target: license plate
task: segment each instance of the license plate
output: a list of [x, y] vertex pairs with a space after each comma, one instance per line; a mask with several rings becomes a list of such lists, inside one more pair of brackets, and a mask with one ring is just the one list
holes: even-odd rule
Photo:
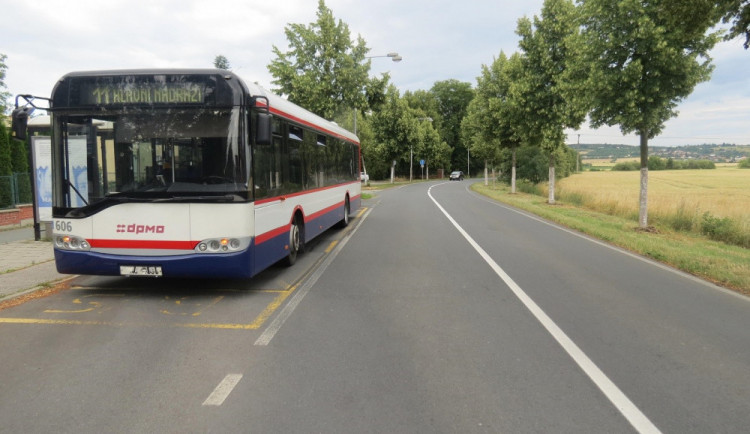
[[130, 265], [120, 265], [120, 274], [123, 276], [145, 276], [158, 277], [162, 276], [162, 266]]

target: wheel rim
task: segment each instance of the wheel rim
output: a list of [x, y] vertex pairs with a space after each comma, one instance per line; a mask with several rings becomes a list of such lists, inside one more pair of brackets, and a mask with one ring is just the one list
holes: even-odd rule
[[295, 254], [299, 250], [300, 240], [300, 232], [296, 220], [291, 224], [290, 235], [290, 253]]

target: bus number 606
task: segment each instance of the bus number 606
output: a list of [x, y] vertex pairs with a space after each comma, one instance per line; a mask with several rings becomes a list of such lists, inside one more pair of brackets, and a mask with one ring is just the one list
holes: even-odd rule
[[72, 232], [72, 222], [68, 221], [55, 220], [55, 231], [60, 232]]

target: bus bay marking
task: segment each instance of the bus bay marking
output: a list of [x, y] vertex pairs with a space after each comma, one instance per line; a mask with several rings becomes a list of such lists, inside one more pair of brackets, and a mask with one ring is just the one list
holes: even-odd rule
[[225, 400], [233, 390], [242, 378], [243, 374], [228, 374], [216, 387], [213, 391], [203, 403], [202, 406], [221, 406]]

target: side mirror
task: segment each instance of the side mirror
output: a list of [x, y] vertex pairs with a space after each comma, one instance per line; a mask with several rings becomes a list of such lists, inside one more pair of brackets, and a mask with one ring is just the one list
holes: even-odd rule
[[24, 107], [19, 107], [13, 110], [12, 115], [12, 137], [16, 139], [21, 141], [26, 140], [27, 136], [27, 128], [28, 120], [30, 115], [34, 109], [33, 107], [26, 106]]
[[269, 113], [256, 113], [255, 132], [255, 145], [270, 145], [272, 142], [272, 115]]

